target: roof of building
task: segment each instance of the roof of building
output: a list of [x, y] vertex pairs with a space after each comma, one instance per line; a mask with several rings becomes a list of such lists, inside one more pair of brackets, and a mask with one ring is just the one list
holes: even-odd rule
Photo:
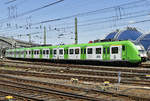
[[18, 40], [11, 38], [0, 36], [0, 45], [1, 47], [0, 48], [7, 48], [20, 47], [27, 47], [39, 45], [40, 44], [31, 43], [24, 41]]
[[115, 31], [110, 33], [104, 38], [107, 39], [114, 39], [115, 35], [117, 34], [119, 30], [117, 30]]
[[115, 39], [120, 40], [130, 40], [134, 41], [142, 35], [142, 33], [135, 28], [128, 27], [124, 30], [122, 30], [118, 32], [115, 36]]
[[148, 34], [144, 34], [141, 36], [136, 40], [137, 42], [142, 44], [146, 50], [150, 47], [150, 33]]

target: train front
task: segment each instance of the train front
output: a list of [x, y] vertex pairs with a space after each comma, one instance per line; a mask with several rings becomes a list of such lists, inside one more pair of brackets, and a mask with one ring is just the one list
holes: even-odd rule
[[139, 55], [141, 58], [141, 62], [146, 62], [148, 58], [146, 51], [143, 46], [144, 45], [138, 44], [136, 45], [135, 45], [138, 50], [139, 54]]

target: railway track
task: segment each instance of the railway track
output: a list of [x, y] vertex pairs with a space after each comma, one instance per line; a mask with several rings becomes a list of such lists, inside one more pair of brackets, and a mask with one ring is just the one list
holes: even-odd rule
[[[122, 79], [121, 82], [123, 84], [130, 84], [146, 86], [150, 86], [150, 81], [145, 79], [147, 79], [146, 75], [149, 73], [150, 73], [150, 70], [146, 68], [129, 68], [115, 67], [97, 66], [82, 65], [64, 64], [57, 64], [49, 65], [49, 63], [41, 63], [33, 62], [35, 63], [30, 62], [18, 61], [13, 61], [9, 62], [9, 60], [7, 61], [3, 61], [0, 62], [0, 66], [5, 67], [8, 69], [9, 67], [17, 69], [15, 70], [7, 70], [1, 69], [0, 72], [2, 74], [9, 74], [19, 76], [37, 77], [56, 79], [69, 80], [72, 78], [76, 78], [80, 81], [100, 82], [109, 81], [112, 83], [117, 83], [118, 81], [118, 73], [119, 71], [123, 72], [121, 74]], [[136, 98], [135, 96], [130, 96], [122, 94], [127, 97], [125, 98], [136, 99], [145, 99], [140, 101], [149, 101], [149, 99], [145, 98], [139, 98], [141, 97]], [[106, 92], [106, 95], [109, 94], [112, 96], [117, 95], [114, 93], [110, 92]], [[133, 77], [136, 77], [141, 78], [137, 80]], [[88, 91], [89, 93], [89, 90], [85, 90], [83, 91]], [[118, 97], [120, 93], [118, 93], [117, 96]], [[9, 63], [7, 64], [6, 62], [7, 62]], [[0, 76], [3, 77], [3, 75]], [[19, 69], [21, 70], [16, 70]], [[52, 83], [51, 85], [53, 85]], [[104, 91], [103, 93], [105, 93]], [[65, 87], [66, 89], [66, 86]]]
[[[69, 80], [72, 78], [76, 78], [80, 80], [85, 81], [100, 82], [109, 81], [112, 83], [116, 83], [118, 80], [117, 75], [118, 77], [118, 72], [115, 71], [119, 70], [117, 71], [121, 70], [125, 71], [121, 73], [122, 81], [120, 82], [126, 84], [130, 84], [143, 85], [148, 86], [150, 85], [150, 81], [145, 79], [149, 79], [149, 75], [148, 77], [147, 74], [148, 72], [149, 74], [150, 70], [147, 70], [147, 72], [145, 68], [143, 72], [143, 69], [127, 68], [126, 69], [117, 67], [116, 68], [110, 67], [96, 67], [98, 66], [91, 67], [85, 67], [84, 65], [84, 69], [82, 66], [75, 65], [73, 66], [77, 66], [76, 67], [69, 69], [65, 67], [59, 67], [57, 68], [48, 66], [46, 69], [44, 66], [35, 65], [25, 66], [19, 65], [20, 62], [16, 62], [15, 60], [15, 65], [13, 64], [5, 65], [7, 64], [1, 64], [1, 66], [9, 66], [12, 68], [14, 65], [14, 68], [19, 68], [24, 69], [26, 70], [18, 71], [13, 71], [16, 73], [15, 75], [33, 76], [48, 78], [59, 79], [65, 79]], [[2, 73], [13, 74], [11, 70], [1, 70], [0, 73]], [[28, 69], [30, 71], [31, 69], [31, 72], [28, 72], [27, 74]], [[133, 71], [136, 72], [138, 73], [133, 73]], [[25, 65], [26, 63], [23, 62]], [[139, 78], [138, 79], [138, 80], [135, 79]], [[30, 61], [29, 63], [31, 64]], [[144, 72], [146, 71], [147, 73]], [[38, 73], [41, 72], [43, 73]], [[14, 62], [13, 60], [12, 62]], [[94, 71], [93, 69], [94, 67]], [[28, 64], [28, 61], [27, 63]], [[17, 63], [19, 64], [16, 64]], [[74, 69], [75, 68], [77, 69]], [[89, 69], [90, 68], [90, 71]], [[32, 72], [33, 71], [35, 72]]]
[[[0, 72], [2, 74], [6, 74], [25, 76], [39, 77], [46, 78], [56, 79], [69, 80], [72, 78], [76, 78], [81, 81], [97, 82], [101, 82], [110, 81], [112, 83], [117, 83], [118, 81], [118, 77], [98, 76], [84, 75], [68, 74], [53, 73], [49, 73], [33, 72], [22, 71], [10, 70], [5, 70], [1, 69]], [[132, 84], [141, 85], [150, 86], [150, 80], [137, 80], [133, 78], [122, 78], [121, 83], [126, 84]]]
[[55, 73], [64, 74], [62, 73], [69, 74], [84, 75], [99, 76], [116, 77], [117, 77], [119, 72], [121, 72], [121, 77], [133, 79], [137, 78], [142, 79], [149, 79], [149, 74], [150, 70], [146, 69], [142, 70], [144, 69], [127, 68], [126, 69], [117, 67], [116, 68], [110, 67], [90, 67], [90, 69], [88, 69], [89, 67], [80, 68], [82, 67], [80, 66], [74, 68], [62, 67], [61, 68], [59, 67], [44, 66], [34, 65], [26, 65], [20, 64], [20, 65], [15, 63], [15, 64], [13, 63], [11, 64], [1, 64], [1, 66], [14, 68], [17, 69], [22, 69], [22, 71], [33, 71], [40, 72], [51, 73]]
[[[118, 72], [112, 71], [100, 70], [102, 71], [98, 70], [94, 70], [82, 69], [74, 69], [62, 68], [58, 68], [50, 67], [48, 68], [36, 66], [22, 66], [16, 65], [10, 64], [12, 65], [8, 64], [10, 65], [1, 65], [1, 66], [14, 68], [17, 69], [22, 69], [23, 71], [27, 70], [25, 71], [35, 71], [39, 72], [52, 73], [59, 73], [63, 72], [61, 73], [76, 74], [88, 75], [103, 76], [118, 76]], [[121, 77], [132, 78], [134, 77], [138, 77], [143, 79], [145, 78], [146, 80], [146, 74], [144, 73], [134, 73], [126, 72], [122, 72]]]
[[[1, 61], [0, 64], [2, 66], [6, 63], [13, 63], [18, 65], [19, 68], [19, 64], [23, 65], [24, 64], [32, 65], [31, 67], [33, 68], [34, 65], [38, 67], [41, 66], [43, 68], [44, 66], [48, 66], [61, 67], [65, 67], [69, 69], [72, 68], [80, 69], [84, 69], [99, 70], [113, 71], [118, 72], [126, 72], [137, 73], [141, 73], [150, 74], [150, 68], [141, 68], [137, 67], [139, 68], [128, 67], [130, 68], [126, 67], [116, 67], [108, 66], [110, 67], [106, 66], [96, 66], [86, 65], [82, 65], [66, 64], [59, 64], [43, 62], [33, 62], [23, 61], [7, 60], [3, 60], [5, 61]], [[146, 64], [149, 66], [150, 66], [150, 64]], [[145, 65], [144, 63], [143, 65]], [[29, 65], [28, 67], [30, 67]]]
[[73, 93], [66, 92], [52, 89], [48, 88], [41, 87], [30, 85], [20, 83], [12, 82], [13, 81], [0, 80], [0, 90], [1, 88], [0, 92], [4, 92], [5, 93], [7, 88], [7, 91], [8, 89], [7, 94], [9, 91], [9, 94], [20, 97], [29, 99], [37, 101], [47, 101], [51, 99], [57, 99], [55, 98], [59, 99], [64, 100], [70, 99], [71, 100], [75, 100], [78, 101], [76, 100], [90, 101], [88, 100], [93, 101], [108, 101], [103, 99], [97, 98], [96, 98], [88, 96], [81, 95]]
[[[49, 89], [49, 87], [54, 86], [55, 88], [62, 89], [62, 88], [74, 90], [74, 92], [81, 91], [79, 92], [83, 91], [81, 92], [87, 92], [89, 94], [97, 94], [97, 95], [102, 97], [103, 96], [107, 96], [111, 101], [111, 98], [119, 98], [119, 100], [122, 99], [122, 101], [129, 101], [133, 100], [140, 101], [149, 101], [150, 99], [148, 98], [141, 97], [130, 95], [120, 94], [122, 93], [116, 92], [115, 93], [113, 92], [103, 91], [92, 89], [79, 88], [79, 87], [70, 86], [59, 84], [50, 83], [38, 81], [29, 80], [16, 77], [9, 76], [5, 75], [1, 75], [0, 78], [0, 83], [1, 87], [0, 88], [4, 86], [9, 86], [13, 87], [13, 90], [16, 86], [18, 89], [18, 86], [24, 89], [25, 88], [26, 88], [31, 90], [32, 88], [32, 92], [36, 90], [36, 89], [41, 90], [41, 89], [43, 90], [39, 92], [43, 92], [44, 89], [44, 93], [47, 92], [45, 93], [49, 92], [48, 93], [52, 91], [58, 92], [58, 91], [53, 89]], [[74, 97], [72, 98], [77, 98], [90, 101], [107, 101], [109, 100], [104, 100], [99, 98], [95, 98], [87, 96], [86, 98], [86, 100], [84, 95], [75, 95], [75, 96], [71, 94], [71, 98]], [[43, 87], [37, 87], [37, 85], [39, 86], [39, 85]], [[60, 92], [62, 93], [63, 91], [59, 91], [59, 95], [60, 93]], [[8, 80], [3, 80], [3, 79], [7, 79]], [[70, 95], [67, 95], [68, 96], [70, 97]], [[64, 95], [66, 96], [66, 94]], [[115, 101], [117, 101], [116, 99]], [[39, 97], [39, 94], [38, 95]], [[41, 94], [40, 95], [41, 97]]]

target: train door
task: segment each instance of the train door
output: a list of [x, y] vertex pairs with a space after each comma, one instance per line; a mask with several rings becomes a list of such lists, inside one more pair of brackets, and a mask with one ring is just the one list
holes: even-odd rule
[[102, 49], [103, 51], [102, 46], [93, 46], [91, 47], [87, 47], [87, 55], [86, 53], [87, 59], [98, 60], [102, 60], [103, 59], [102, 54], [103, 53]]
[[59, 54], [58, 55], [59, 59], [64, 59], [64, 48], [59, 48], [58, 51], [59, 49]]
[[53, 52], [53, 59], [58, 59], [58, 49], [56, 48], [54, 48], [52, 54]]
[[49, 59], [50, 50], [47, 48], [48, 49], [43, 49], [42, 52], [42, 58], [45, 59]]
[[87, 47], [86, 49], [87, 55], [86, 53], [86, 58], [90, 60], [94, 58], [93, 52], [94, 54], [93, 50], [94, 52], [93, 47]]
[[76, 47], [74, 48], [75, 52], [74, 58], [76, 59], [80, 59], [81, 51], [80, 52], [80, 47]]
[[26, 58], [31, 58], [32, 56], [32, 51], [30, 50], [26, 50]]
[[74, 59], [74, 55], [75, 51], [74, 53], [74, 48], [69, 48], [68, 57], [70, 59]]
[[122, 46], [120, 45], [116, 45], [118, 46], [111, 46], [110, 49], [111, 47], [110, 52], [111, 52], [110, 57], [111, 60], [122, 60]]
[[40, 49], [35, 49], [34, 52], [34, 58], [40, 58]]
[[126, 46], [124, 45], [122, 45], [122, 59], [125, 60], [126, 58]]
[[94, 57], [95, 55], [94, 59], [97, 60], [102, 60], [102, 56], [103, 52], [102, 50], [103, 50], [102, 46], [96, 46], [94, 49]]
[[108, 46], [104, 46], [103, 49], [103, 60], [105, 61], [109, 61], [110, 59], [110, 47]]

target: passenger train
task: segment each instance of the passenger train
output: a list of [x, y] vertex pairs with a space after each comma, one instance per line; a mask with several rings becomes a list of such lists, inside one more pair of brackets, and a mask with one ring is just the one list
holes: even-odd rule
[[146, 60], [147, 57], [144, 48], [141, 48], [140, 45], [137, 45], [128, 40], [124, 40], [126, 41], [120, 41], [100, 42], [96, 43], [78, 44], [68, 45], [50, 46], [41, 46], [26, 48], [20, 48], [10, 49], [6, 50], [5, 58], [20, 59], [24, 59], [41, 60], [62, 61], [68, 62], [71, 61], [81, 62], [88, 63], [86, 62], [108, 63], [113, 63], [111, 62], [120, 63], [125, 63], [138, 64]]
[[147, 50], [147, 54], [149, 61], [150, 59], [150, 46]]

